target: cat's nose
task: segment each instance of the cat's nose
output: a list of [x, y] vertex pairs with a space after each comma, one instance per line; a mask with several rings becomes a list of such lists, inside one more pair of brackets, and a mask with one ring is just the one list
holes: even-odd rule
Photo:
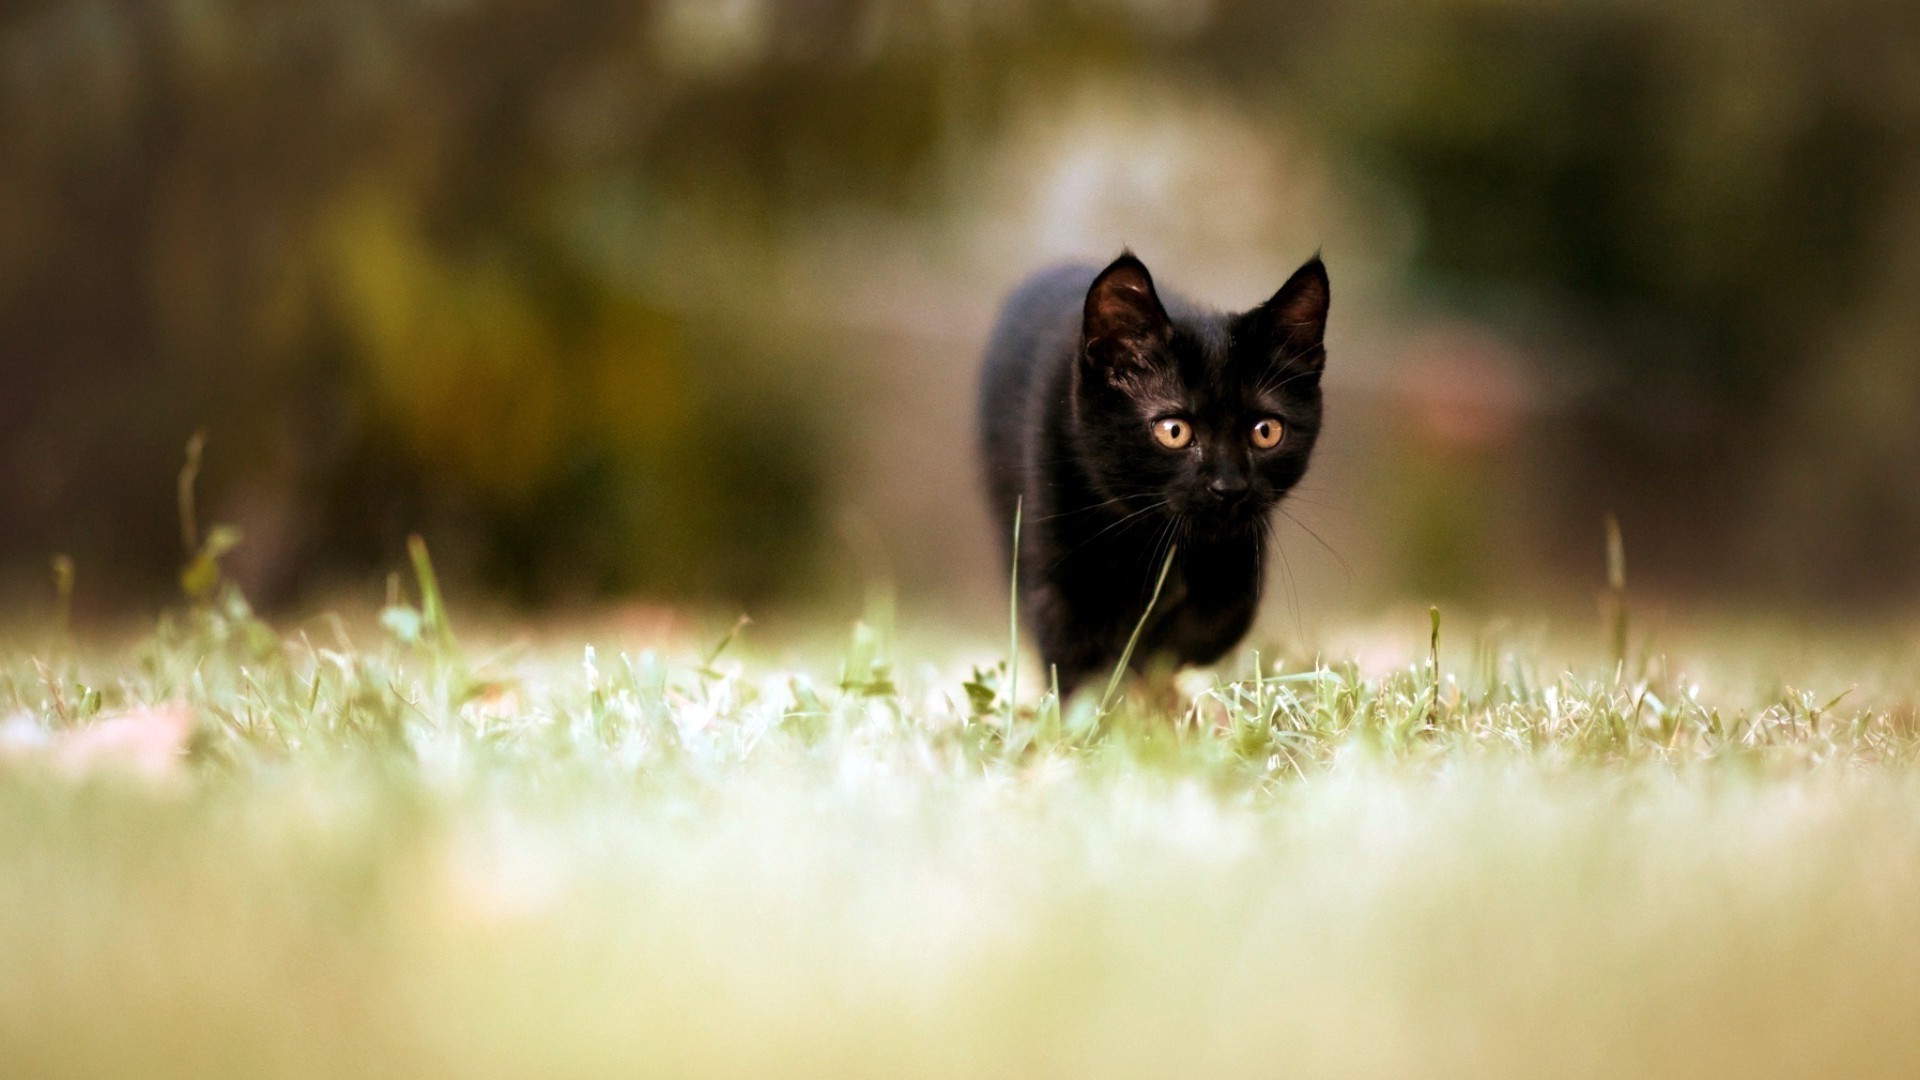
[[1206, 483], [1207, 490], [1213, 495], [1222, 500], [1233, 500], [1243, 496], [1248, 491], [1248, 484], [1245, 477], [1237, 474], [1221, 474], [1213, 477]]

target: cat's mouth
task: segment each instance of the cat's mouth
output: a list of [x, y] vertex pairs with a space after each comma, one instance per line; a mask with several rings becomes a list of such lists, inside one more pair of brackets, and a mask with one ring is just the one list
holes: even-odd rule
[[1181, 514], [1190, 533], [1204, 537], [1225, 537], [1242, 535], [1257, 529], [1269, 508], [1267, 502], [1250, 495], [1224, 499], [1212, 496], [1188, 500]]

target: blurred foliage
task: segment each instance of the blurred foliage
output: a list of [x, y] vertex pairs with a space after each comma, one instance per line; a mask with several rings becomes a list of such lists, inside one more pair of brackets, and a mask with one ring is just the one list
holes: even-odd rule
[[[1583, 537], [1605, 508], [1700, 524], [1693, 547], [1750, 532], [1790, 562], [1825, 544], [1874, 552], [1879, 573], [1919, 573], [1920, 496], [1893, 465], [1920, 460], [1912, 413], [1884, 403], [1920, 398], [1920, 325], [1900, 284], [1920, 278], [1920, 16], [1880, 0], [1765, 7], [1608, 2], [1277, 5], [1250, 2], [885, 4], [799, 0], [123, 3], [10, 3], [0, 25], [0, 560], [38, 567], [57, 549], [128, 583], [164, 584], [176, 560], [167, 480], [190, 431], [209, 429], [209, 499], [248, 535], [234, 568], [267, 601], [396, 560], [407, 532], [426, 531], [453, 568], [531, 600], [630, 590], [744, 600], [781, 592], [818, 553], [861, 392], [853, 369], [826, 347], [835, 317], [814, 302], [844, 267], [796, 264], [797, 236], [836, 214], [901, 221], [940, 244], [1011, 110], [1076, 70], [1211, 88], [1261, 131], [1306, 129], [1340, 161], [1364, 208], [1386, 191], [1416, 222], [1406, 293], [1536, 333], [1580, 368], [1568, 475], [1541, 482]], [[1796, 433], [1754, 445], [1756, 424]]]
[[[1561, 366], [1543, 377], [1571, 395], [1532, 439], [1544, 468], [1525, 493], [1562, 530], [1561, 551], [1589, 551], [1603, 516], [1622, 509], [1664, 585], [1879, 604], [1903, 602], [1900, 584], [1920, 585], [1919, 435], [1910, 419], [1920, 402], [1920, 312], [1910, 302], [1920, 264], [1920, 8], [1886, 0], [1775, 4], [1618, 2], [1401, 4], [1357, 0], [1312, 19], [1305, 35], [1288, 35], [1296, 11], [1234, 4], [1199, 45], [1224, 52], [1233, 75], [1314, 119], [1363, 175], [1382, 178], [1407, 199], [1420, 231], [1412, 271], [1432, 305], [1471, 313], [1526, 339]], [[1267, 43], [1291, 38], [1289, 76], [1269, 77]], [[1425, 530], [1485, 532], [1486, 522], [1426, 518]]]

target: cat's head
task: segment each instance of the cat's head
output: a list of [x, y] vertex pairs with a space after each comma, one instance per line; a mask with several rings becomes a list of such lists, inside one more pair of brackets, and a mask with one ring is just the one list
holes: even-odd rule
[[1101, 494], [1133, 511], [1177, 517], [1185, 528], [1199, 534], [1228, 534], [1255, 528], [1304, 473], [1320, 427], [1324, 332], [1330, 294], [1327, 272], [1317, 256], [1301, 267], [1267, 302], [1244, 313], [1166, 311], [1144, 263], [1125, 252], [1099, 274], [1087, 291], [1074, 385], [1074, 416], [1081, 461]]

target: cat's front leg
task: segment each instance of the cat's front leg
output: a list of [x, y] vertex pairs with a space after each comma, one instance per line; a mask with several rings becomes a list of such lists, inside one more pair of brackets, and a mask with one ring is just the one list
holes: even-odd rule
[[1052, 675], [1057, 675], [1060, 692], [1065, 698], [1086, 684], [1098, 684], [1109, 676], [1118, 662], [1124, 638], [1117, 639], [1113, 627], [1100, 624], [1087, 604], [1075, 605], [1054, 584], [1036, 586], [1028, 596], [1026, 625], [1036, 634], [1036, 643], [1042, 659]]

